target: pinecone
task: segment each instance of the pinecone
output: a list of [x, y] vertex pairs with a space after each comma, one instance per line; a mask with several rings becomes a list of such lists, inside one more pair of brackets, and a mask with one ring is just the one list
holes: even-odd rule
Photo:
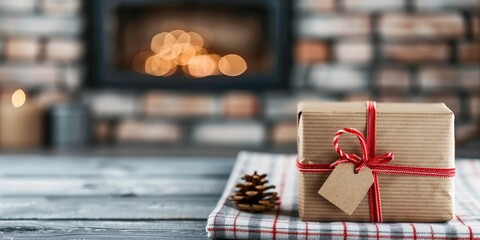
[[234, 203], [237, 208], [243, 211], [256, 212], [264, 212], [273, 209], [277, 203], [278, 199], [277, 192], [265, 192], [269, 189], [276, 188], [272, 185], [267, 186], [263, 185], [269, 181], [266, 178], [267, 174], [258, 175], [256, 170], [253, 175], [246, 174], [242, 178], [246, 182], [243, 184], [240, 183], [236, 185], [237, 190], [229, 197], [229, 200]]

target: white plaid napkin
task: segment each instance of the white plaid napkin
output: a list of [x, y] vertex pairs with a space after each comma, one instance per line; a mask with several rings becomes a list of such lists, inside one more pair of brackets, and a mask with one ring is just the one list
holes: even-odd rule
[[[241, 152], [239, 155], [223, 194], [216, 207], [209, 216], [206, 230], [210, 238], [245, 239], [316, 239], [320, 238], [367, 239], [480, 239], [480, 160], [458, 159], [456, 163], [456, 219], [445, 223], [383, 223], [379, 224], [369, 223], [339, 222], [303, 222], [298, 218], [297, 197], [297, 170], [295, 165], [296, 155], [269, 154], [246, 152]], [[258, 214], [238, 211], [227, 199], [233, 190], [234, 186], [245, 173], [251, 174], [255, 171], [268, 174], [268, 180], [277, 187], [281, 202], [274, 210], [262, 214]]]

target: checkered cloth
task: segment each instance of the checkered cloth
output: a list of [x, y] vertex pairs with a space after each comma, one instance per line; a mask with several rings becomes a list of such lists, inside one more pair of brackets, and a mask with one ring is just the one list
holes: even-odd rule
[[[456, 219], [443, 223], [383, 223], [379, 224], [346, 222], [304, 222], [299, 219], [298, 215], [297, 194], [297, 170], [295, 165], [296, 155], [280, 155], [245, 152], [241, 152], [235, 165], [222, 197], [213, 212], [209, 215], [206, 229], [209, 237], [214, 238], [243, 239], [300, 239], [327, 238], [360, 239], [474, 239], [480, 239], [480, 160], [457, 159], [456, 164]], [[267, 173], [269, 181], [276, 186], [282, 201], [275, 209], [263, 214], [257, 214], [238, 211], [227, 199], [240, 177], [247, 173], [251, 174], [255, 169], [260, 173]]]

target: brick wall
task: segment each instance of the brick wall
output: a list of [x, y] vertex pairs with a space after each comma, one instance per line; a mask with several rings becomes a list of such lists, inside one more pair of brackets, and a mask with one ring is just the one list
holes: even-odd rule
[[83, 44], [80, 38], [83, 31], [83, 20], [80, 0], [24, 0], [18, 1], [0, 0], [0, 76], [2, 83], [46, 89], [51, 89], [63, 86], [71, 86], [73, 81], [79, 81], [82, 76], [72, 76], [71, 71], [80, 72], [83, 49]]
[[[476, 0], [293, 0], [295, 10], [294, 31], [297, 41], [293, 49], [295, 58], [291, 90], [260, 93], [231, 91], [223, 93], [193, 93], [165, 91], [150, 91], [146, 92], [105, 90], [81, 91], [83, 101], [90, 104], [95, 116], [94, 133], [98, 144], [137, 143], [150, 143], [167, 146], [176, 145], [186, 145], [238, 147], [294, 147], [296, 141], [295, 110], [297, 101], [309, 99], [359, 101], [370, 99], [382, 101], [444, 101], [457, 115], [457, 138], [461, 141], [470, 137], [480, 122], [480, 45], [479, 15], [480, 1]], [[9, 84], [42, 90], [44, 104], [49, 105], [69, 98], [67, 93], [81, 90], [84, 69], [82, 56], [87, 50], [83, 42], [84, 24], [81, 0], [0, 0], [0, 81]]]
[[444, 102], [456, 113], [457, 129], [457, 140], [461, 141], [471, 137], [472, 133], [478, 132], [478, 98], [480, 94], [480, 41], [479, 26], [480, 0], [342, 0], [317, 1], [313, 0], [297, 0], [297, 13], [296, 24], [298, 41], [295, 52], [297, 60], [296, 77], [303, 80], [302, 86], [306, 86], [339, 99], [349, 100], [370, 99], [381, 101], [427, 102], [440, 101]]

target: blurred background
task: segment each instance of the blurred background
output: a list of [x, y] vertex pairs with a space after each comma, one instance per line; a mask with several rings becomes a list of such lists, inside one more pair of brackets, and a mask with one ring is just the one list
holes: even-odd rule
[[480, 0], [226, 0], [89, 0], [0, 0], [0, 147], [3, 152], [24, 152], [79, 151], [84, 153], [121, 152], [180, 154], [204, 154], [212, 155], [235, 152], [241, 149], [280, 152], [296, 152], [296, 102], [303, 100], [356, 101], [374, 100], [389, 102], [445, 102], [456, 114], [457, 155], [463, 157], [480, 156]]

